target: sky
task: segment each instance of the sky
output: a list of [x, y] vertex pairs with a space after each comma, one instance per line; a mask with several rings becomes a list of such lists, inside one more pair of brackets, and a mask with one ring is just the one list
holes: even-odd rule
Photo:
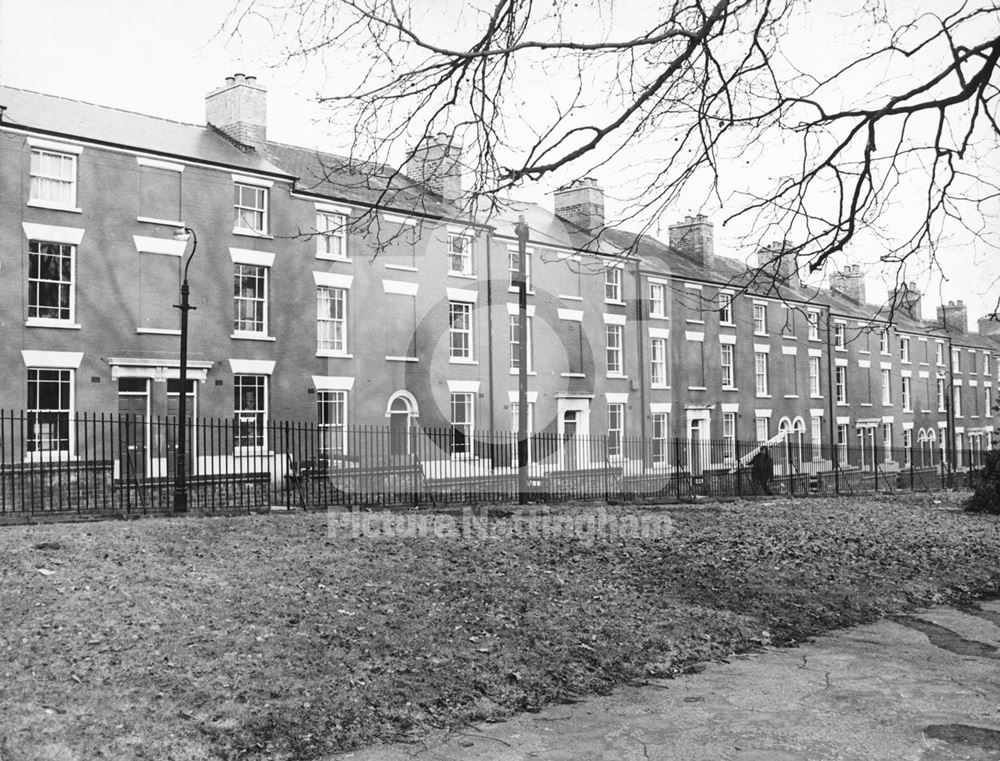
[[[349, 142], [344, 135], [332, 132], [323, 109], [314, 102], [317, 94], [336, 87], [336, 67], [349, 64], [331, 60], [329, 70], [306, 70], [298, 63], [279, 64], [280, 53], [267, 26], [251, 22], [235, 37], [222, 31], [233, 4], [227, 0], [0, 0], [0, 83], [195, 124], [204, 123], [204, 94], [222, 84], [226, 76], [238, 72], [256, 76], [268, 88], [268, 136], [273, 140], [340, 153]], [[1000, 269], [1000, 251], [968, 248], [942, 253], [948, 280], [932, 277], [925, 282], [924, 317], [933, 318], [935, 304], [961, 299], [968, 303], [971, 326], [996, 303]], [[872, 271], [867, 278], [868, 300], [877, 303], [888, 287]], [[542, 185], [519, 193], [518, 197], [550, 205], [550, 187]], [[733, 255], [727, 231], [716, 224], [716, 247], [721, 255]], [[674, 222], [697, 209], [677, 208]], [[864, 262], [864, 253], [858, 251], [852, 261]], [[39, 31], [44, 30], [44, 45], [39, 45]], [[615, 199], [609, 194], [609, 212]]]

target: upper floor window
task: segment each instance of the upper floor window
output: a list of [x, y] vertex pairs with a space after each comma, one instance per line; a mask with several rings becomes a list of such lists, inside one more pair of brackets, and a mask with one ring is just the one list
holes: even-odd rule
[[317, 288], [317, 349], [318, 353], [342, 355], [347, 353], [347, 290], [343, 288], [337, 288], [321, 286]]
[[969, 372], [973, 374], [977, 373], [976, 364], [976, 355], [975, 351], [969, 351]]
[[766, 334], [767, 328], [767, 308], [765, 304], [753, 304], [753, 319], [754, 333], [761, 335]]
[[54, 320], [70, 323], [74, 321], [75, 301], [75, 246], [67, 244], [31, 240], [29, 244], [28, 279], [28, 321]]
[[235, 263], [234, 268], [234, 332], [241, 333], [267, 334], [267, 267], [258, 265]]
[[655, 387], [667, 387], [667, 365], [666, 352], [667, 346], [666, 339], [658, 337], [653, 337], [650, 342], [650, 375], [651, 385]]
[[755, 355], [755, 389], [757, 397], [762, 397], [767, 396], [769, 392], [768, 375], [768, 355], [758, 351]]
[[910, 363], [910, 339], [907, 337], [900, 337], [900, 360], [905, 363]]
[[734, 346], [731, 344], [720, 344], [721, 356], [720, 355], [721, 378], [721, 384], [723, 388], [732, 388], [735, 386], [734, 365]]
[[836, 349], [846, 349], [846, 326], [841, 323], [834, 324], [834, 341]]
[[809, 340], [819, 340], [819, 313], [813, 310], [808, 311], [806, 316], [808, 325], [808, 336]]
[[65, 209], [75, 209], [77, 202], [77, 151], [69, 150], [63, 151], [35, 146], [31, 151], [30, 170], [29, 203]]
[[449, 274], [472, 275], [472, 248], [470, 236], [454, 233], [449, 233], [448, 238]]
[[472, 334], [472, 303], [460, 301], [450, 301], [449, 306], [449, 355], [451, 360], [466, 361], [471, 361], [473, 357]]
[[940, 366], [944, 366], [945, 363], [944, 358], [944, 347], [943, 343], [939, 342], [936, 345], [935, 349], [936, 365]]
[[961, 373], [961, 354], [959, 349], [952, 349], [952, 371], [957, 373]]
[[892, 404], [891, 391], [891, 371], [888, 369], [881, 369], [882, 404], [888, 406]]
[[838, 404], [845, 404], [847, 401], [847, 368], [843, 366], [837, 366], [835, 369], [835, 397]]
[[[520, 347], [520, 316], [516, 314], [509, 314], [510, 371], [515, 371], [520, 369], [519, 353]], [[533, 320], [531, 316], [526, 316], [526, 339], [527, 372], [531, 374], [534, 370], [533, 363], [533, 347], [532, 334]]]
[[607, 375], [622, 375], [624, 371], [622, 355], [623, 351], [623, 326], [616, 324], [606, 324], [606, 351]]
[[622, 302], [622, 270], [617, 267], [609, 267], [605, 273], [605, 301], [618, 302]]
[[261, 235], [268, 233], [268, 188], [235, 182], [234, 229], [238, 232], [246, 232]]
[[733, 294], [726, 292], [720, 292], [718, 296], [719, 300], [719, 315], [720, 323], [727, 324], [733, 324], [733, 302], [734, 298]]
[[649, 283], [650, 317], [666, 317], [665, 286], [661, 283]]
[[347, 222], [346, 216], [338, 213], [318, 212], [316, 221], [317, 239], [317, 258], [341, 260], [347, 258], [346, 232]]
[[[517, 289], [519, 273], [519, 263], [520, 255], [517, 248], [508, 248], [509, 288], [513, 291]], [[531, 291], [531, 270], [532, 261], [531, 252], [526, 250], [525, 255], [525, 287], [527, 291]]]
[[904, 376], [901, 380], [901, 400], [904, 411], [912, 411], [911, 378]]
[[983, 356], [983, 375], [990, 375], [990, 355], [984, 351]]
[[890, 355], [889, 330], [886, 328], [880, 331], [880, 354]]
[[821, 397], [820, 357], [809, 357], [809, 377], [810, 397], [817, 398]]

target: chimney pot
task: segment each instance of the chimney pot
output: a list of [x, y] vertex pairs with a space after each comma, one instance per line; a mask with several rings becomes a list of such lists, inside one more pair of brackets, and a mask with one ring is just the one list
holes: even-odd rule
[[225, 78], [225, 85], [207, 94], [205, 102], [206, 123], [214, 127], [238, 143], [261, 152], [266, 145], [266, 93], [262, 87], [256, 84], [256, 77], [247, 77], [240, 72]]

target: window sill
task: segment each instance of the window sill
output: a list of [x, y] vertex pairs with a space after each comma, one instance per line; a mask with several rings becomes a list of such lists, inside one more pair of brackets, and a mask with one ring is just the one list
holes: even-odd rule
[[25, 327], [40, 328], [49, 328], [73, 330], [82, 330], [81, 325], [67, 321], [61, 320], [41, 318], [29, 318], [25, 323]]
[[794, 335], [784, 334], [780, 337], [784, 340], [798, 340], [798, 337]]
[[707, 387], [701, 386], [702, 387], [696, 386], [688, 386], [687, 389], [689, 391], [707, 391]]
[[179, 337], [182, 332], [178, 329], [168, 329], [146, 328], [136, 328], [136, 333], [140, 335], [155, 335]]
[[185, 226], [182, 221], [175, 221], [139, 216], [136, 220], [141, 223], [161, 225], [176, 228], [184, 228]]
[[768, 333], [764, 333], [754, 332], [753, 335], [755, 337], [762, 338], [766, 338], [770, 337]]
[[704, 325], [706, 321], [702, 320], [691, 319], [687, 319], [684, 321], [688, 324], [691, 324]]
[[605, 299], [604, 304], [624, 307], [628, 305], [624, 301], [618, 300], [613, 300]]
[[756, 393], [755, 398], [762, 399], [771, 399], [773, 395], [767, 394]]
[[50, 210], [63, 211], [73, 213], [82, 213], [82, 209], [77, 207], [51, 202], [40, 200], [29, 200], [26, 206], [37, 208], [42, 208]]
[[260, 341], [265, 342], [276, 342], [276, 338], [262, 334], [239, 331], [235, 331], [230, 335], [231, 339]]
[[810, 399], [814, 399], [819, 400], [823, 399], [824, 397], [820, 395], [818, 395], [812, 394], [814, 395], [810, 395]]
[[[508, 293], [517, 294], [520, 290], [515, 286], [508, 286]], [[529, 286], [526, 290], [526, 295], [535, 296], [536, 292]]]
[[414, 357], [396, 356], [385, 356], [385, 361], [402, 362], [412, 362], [414, 363], [419, 362], [419, 358]]
[[799, 395], [795, 394], [797, 395], [784, 395], [784, 397], [782, 398], [789, 399], [800, 399]]
[[577, 301], [581, 302], [585, 300], [580, 296], [575, 296], [559, 294], [558, 297], [559, 299], [571, 301]]
[[654, 320], [658, 320], [667, 321], [671, 318], [664, 314], [650, 314], [647, 319]]
[[720, 327], [735, 328], [736, 326], [735, 322], [729, 321], [721, 321], [720, 319], [720, 324], [719, 322]]
[[352, 263], [354, 259], [347, 257], [337, 257], [335, 256], [317, 253], [315, 257], [318, 260], [335, 262], [344, 263]]
[[353, 359], [354, 355], [349, 353], [329, 351], [330, 350], [317, 350], [316, 356], [322, 358]]
[[623, 374], [607, 373], [605, 378], [612, 379], [623, 380], [627, 380], [628, 376]]
[[449, 357], [449, 364], [466, 365], [477, 365], [480, 363], [474, 359], [463, 358]]
[[413, 272], [418, 272], [418, 269], [416, 267], [407, 265], [400, 265], [387, 263], [383, 265], [385, 269], [400, 271]]
[[838, 352], [842, 352], [846, 353], [847, 351], [846, 347], [835, 347], [835, 351]]
[[860, 403], [860, 407], [870, 408], [873, 406], [872, 403]]
[[850, 406], [848, 402], [837, 401], [836, 406], [841, 407], [848, 407]]
[[448, 271], [448, 277], [451, 277], [468, 280], [476, 280], [477, 276], [473, 274], [459, 272], [453, 271]]
[[670, 388], [668, 385], [660, 383], [650, 383], [650, 389], [655, 390], [666, 390]]
[[76, 462], [81, 460], [79, 456], [67, 451], [50, 450], [39, 452], [27, 453], [22, 462], [27, 463], [52, 462], [54, 461], [63, 462]]
[[870, 355], [871, 353], [871, 351], [867, 350], [860, 350], [859, 349], [858, 354], [866, 355]]
[[[509, 369], [509, 375], [515, 377], [519, 375], [519, 370], [515, 368], [513, 369]], [[526, 374], [529, 376], [537, 376], [537, 371], [529, 370]]]
[[261, 239], [273, 240], [273, 236], [267, 233], [243, 228], [234, 228], [232, 232], [236, 235], [251, 237]]
[[723, 386], [722, 385], [721, 390], [725, 392], [737, 392], [739, 391], [738, 387], [732, 386]]
[[559, 377], [570, 378], [585, 378], [587, 374], [581, 373], [561, 373]]

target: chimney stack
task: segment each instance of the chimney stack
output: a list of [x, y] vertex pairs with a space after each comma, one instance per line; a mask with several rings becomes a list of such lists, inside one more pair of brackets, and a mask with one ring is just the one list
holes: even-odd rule
[[604, 192], [594, 178], [584, 177], [554, 191], [553, 195], [554, 209], [556, 216], [592, 234], [597, 234], [604, 227], [605, 215]]
[[988, 315], [978, 319], [978, 330], [981, 335], [990, 336], [996, 336], [1000, 335], [1000, 319], [992, 315]]
[[758, 252], [758, 266], [760, 270], [776, 281], [792, 287], [798, 287], [800, 283], [798, 275], [798, 269], [795, 254], [791, 251], [794, 247], [786, 238], [761, 248]]
[[864, 274], [861, 270], [860, 265], [846, 265], [841, 271], [833, 273], [830, 278], [830, 289], [858, 304], [864, 304], [866, 299]]
[[700, 214], [695, 216], [686, 216], [684, 221], [669, 226], [669, 245], [688, 259], [708, 270], [712, 269], [714, 265], [714, 230], [712, 222], [704, 215]]
[[403, 167], [404, 174], [448, 201], [458, 201], [462, 195], [462, 141], [453, 134], [441, 132], [433, 135], [425, 135], [412, 150]]
[[205, 102], [206, 114], [206, 123], [214, 127], [242, 145], [260, 152], [264, 150], [266, 143], [266, 89], [257, 83], [256, 78], [239, 73], [225, 78], [225, 85], [207, 94]]
[[942, 305], [937, 308], [937, 320], [947, 332], [963, 335], [967, 333], [968, 329], [968, 315], [967, 308], [961, 299], [956, 302], [951, 300], [947, 305]]
[[913, 320], [922, 320], [921, 302], [922, 294], [917, 290], [915, 282], [901, 284], [888, 292], [888, 302], [892, 310], [897, 311]]

